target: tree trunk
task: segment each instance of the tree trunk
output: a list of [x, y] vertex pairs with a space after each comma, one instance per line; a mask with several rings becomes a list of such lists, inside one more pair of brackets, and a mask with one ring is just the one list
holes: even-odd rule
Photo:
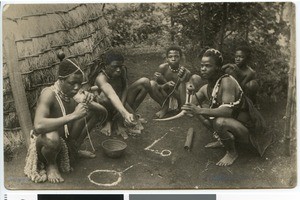
[[174, 8], [172, 3], [170, 3], [170, 14], [171, 28], [171, 33], [170, 31], [171, 37], [171, 42], [174, 43], [175, 39], [175, 34], [173, 28], [174, 30]]
[[202, 47], [205, 46], [206, 35], [205, 34], [205, 23], [204, 10], [205, 12], [204, 4], [198, 3], [196, 3], [198, 13], [199, 23], [199, 28], [200, 32], [198, 37], [200, 42], [200, 46]]
[[[18, 62], [18, 57], [16, 45], [15, 40], [13, 33], [11, 30], [9, 35], [8, 33], [4, 39], [5, 45], [7, 52], [6, 51], [7, 58], [9, 77], [13, 96], [15, 104], [16, 111], [21, 128], [23, 135], [23, 137], [25, 140], [26, 147], [28, 147], [30, 142], [30, 136], [29, 134], [33, 127], [32, 120], [31, 122], [31, 117], [25, 91], [21, 73], [20, 72]], [[10, 22], [11, 26], [10, 28], [13, 30], [12, 26], [16, 26]]]
[[251, 20], [250, 12], [251, 6], [252, 5], [249, 5], [250, 7], [247, 12], [247, 15], [246, 13], [248, 23], [246, 23], [245, 32], [245, 36], [244, 41], [245, 39], [246, 43], [249, 43], [248, 39], [249, 37], [249, 31]]
[[285, 117], [286, 115], [285, 130], [285, 151], [288, 156], [292, 155], [291, 154], [291, 145], [294, 145], [291, 142], [296, 133], [296, 76], [295, 72], [296, 62], [296, 58], [295, 37], [295, 8], [293, 4], [289, 2], [289, 8], [290, 18], [289, 20], [291, 25], [290, 36], [290, 42], [291, 54], [290, 61], [289, 78], [288, 95], [287, 99], [286, 112]]
[[219, 40], [217, 46], [218, 44], [218, 50], [220, 50], [222, 52], [223, 45], [225, 33], [226, 33], [226, 29], [228, 14], [227, 15], [228, 11], [228, 3], [223, 3], [222, 8], [223, 12], [222, 21], [220, 29]]

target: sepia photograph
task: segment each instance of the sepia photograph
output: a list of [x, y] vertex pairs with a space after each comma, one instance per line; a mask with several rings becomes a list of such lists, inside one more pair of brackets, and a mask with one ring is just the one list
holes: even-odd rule
[[[4, 185], [7, 190], [146, 190], [261, 189], [290, 189], [297, 187], [296, 86], [296, 47], [295, 6], [292, 2], [207, 2], [105, 3], [41, 4], [2, 4], [2, 31], [3, 133]], [[138, 200], [139, 196], [133, 196], [132, 200]]]

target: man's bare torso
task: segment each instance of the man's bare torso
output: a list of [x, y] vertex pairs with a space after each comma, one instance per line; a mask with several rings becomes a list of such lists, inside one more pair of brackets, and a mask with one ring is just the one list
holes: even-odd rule
[[[50, 88], [46, 88], [41, 95], [45, 95], [45, 93], [51, 94], [51, 104], [49, 109], [50, 111], [48, 118], [58, 118], [63, 116], [62, 110], [55, 96], [56, 96], [55, 92], [49, 87]], [[70, 102], [66, 102], [62, 100], [63, 105], [66, 112], [66, 115], [70, 114], [74, 111], [77, 104], [72, 97], [71, 99], [70, 97]], [[64, 130], [63, 126], [57, 130], [61, 136], [62, 135], [64, 134]], [[71, 121], [70, 123], [67, 124], [68, 126], [70, 132], [73, 124]]]

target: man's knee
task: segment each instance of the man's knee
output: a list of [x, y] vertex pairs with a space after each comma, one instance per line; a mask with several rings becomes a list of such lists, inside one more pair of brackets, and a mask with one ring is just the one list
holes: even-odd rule
[[138, 84], [144, 88], [144, 89], [149, 90], [151, 86], [150, 81], [148, 78], [144, 77], [142, 79], [141, 77], [138, 81]]
[[150, 80], [150, 87], [152, 88], [156, 88], [158, 85], [156, 81], [152, 80]]
[[221, 133], [225, 131], [226, 129], [227, 131], [227, 127], [231, 126], [230, 122], [227, 119], [229, 118], [219, 117], [215, 119], [213, 125], [214, 125], [214, 129], [219, 133], [219, 132]]
[[45, 147], [49, 149], [56, 150], [58, 151], [60, 149], [61, 145], [60, 141], [60, 137], [57, 131], [54, 132], [47, 133], [44, 135], [39, 135], [38, 138], [37, 142], [40, 144], [37, 144], [37, 145]]
[[224, 126], [225, 122], [225, 118], [220, 117], [216, 118], [213, 122], [214, 128], [218, 131], [222, 130]]
[[190, 90], [188, 91], [197, 92], [199, 90], [202, 85], [202, 80], [200, 76], [195, 74], [194, 75], [193, 74], [189, 80], [186, 85], [186, 89]]
[[250, 81], [247, 83], [246, 82], [245, 89], [245, 90], [252, 94], [258, 93], [257, 92], [259, 88], [258, 82], [256, 80], [252, 80]]

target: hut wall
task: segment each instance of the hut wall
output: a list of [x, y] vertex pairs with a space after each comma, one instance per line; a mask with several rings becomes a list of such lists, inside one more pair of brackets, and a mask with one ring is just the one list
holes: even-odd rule
[[[5, 5], [3, 15], [3, 40], [9, 34], [13, 33], [15, 38], [15, 44], [17, 48], [18, 64], [22, 75], [22, 79], [32, 118], [33, 118], [36, 105], [39, 95], [42, 89], [52, 84], [56, 79], [56, 73], [59, 62], [57, 55], [58, 51], [63, 51], [67, 58], [75, 58], [79, 64], [86, 73], [90, 73], [90, 67], [94, 65], [100, 56], [102, 54], [109, 49], [111, 45], [110, 40], [111, 34], [107, 26], [107, 22], [105, 18], [105, 11], [103, 11], [103, 4], [45, 4], [41, 5], [37, 4], [18, 5]], [[21, 130], [16, 112], [9, 79], [7, 62], [9, 58], [6, 53], [8, 47], [3, 46], [3, 90], [4, 112], [4, 133], [9, 138], [21, 138], [20, 129]]]

